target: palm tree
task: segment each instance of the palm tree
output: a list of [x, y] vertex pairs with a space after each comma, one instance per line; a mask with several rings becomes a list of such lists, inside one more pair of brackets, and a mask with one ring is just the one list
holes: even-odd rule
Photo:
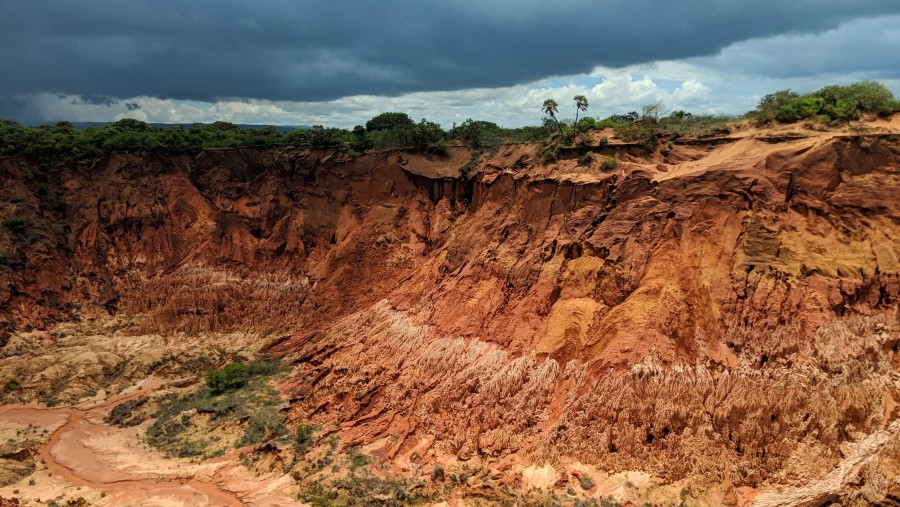
[[561, 126], [559, 122], [556, 117], [556, 113], [558, 112], [558, 105], [556, 101], [552, 99], [548, 99], [543, 102], [542, 110], [552, 118], [556, 123], [558, 127], [561, 137], [562, 135], [562, 131]]
[[574, 127], [577, 132], [578, 116], [579, 111], [585, 112], [588, 108], [588, 102], [587, 98], [583, 95], [577, 95], [573, 98], [576, 104], [576, 114]]

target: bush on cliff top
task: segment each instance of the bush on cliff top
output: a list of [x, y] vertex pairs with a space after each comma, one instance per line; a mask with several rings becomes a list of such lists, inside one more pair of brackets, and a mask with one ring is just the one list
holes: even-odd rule
[[880, 83], [871, 81], [865, 81], [848, 85], [831, 85], [811, 93], [801, 95], [791, 90], [783, 90], [764, 96], [754, 111], [747, 114], [761, 124], [777, 120], [783, 124], [820, 116], [833, 121], [845, 121], [858, 119], [864, 114], [888, 115], [900, 110], [900, 103], [895, 98], [890, 90]]

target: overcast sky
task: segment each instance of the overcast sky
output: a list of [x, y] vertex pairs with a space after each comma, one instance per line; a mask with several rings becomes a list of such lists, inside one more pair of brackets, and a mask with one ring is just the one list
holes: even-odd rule
[[285, 0], [4, 0], [0, 28], [0, 116], [26, 123], [58, 121], [107, 121], [128, 117], [157, 122], [208, 122], [218, 120], [258, 124], [318, 124], [352, 127], [383, 111], [401, 111], [445, 125], [471, 117], [511, 126], [540, 123], [542, 100], [553, 97], [560, 103], [562, 116], [574, 116], [573, 95], [585, 94], [591, 103], [588, 114], [603, 117], [661, 100], [667, 108], [716, 113], [742, 113], [753, 108], [761, 96], [788, 87], [804, 93], [825, 85], [870, 79], [882, 81], [900, 96], [900, 0], [333, 0], [329, 1]]

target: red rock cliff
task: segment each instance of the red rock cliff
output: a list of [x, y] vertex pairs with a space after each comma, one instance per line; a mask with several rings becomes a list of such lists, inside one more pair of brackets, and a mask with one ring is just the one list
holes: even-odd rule
[[[482, 163], [471, 182], [445, 176], [447, 162], [405, 154], [343, 155], [289, 150], [207, 151], [196, 157], [115, 155], [90, 165], [39, 168], [17, 158], [0, 160], [6, 214], [31, 217], [29, 236], [2, 231], [7, 267], [0, 275], [0, 300], [9, 328], [112, 311], [142, 315], [144, 330], [161, 333], [245, 330], [272, 337], [267, 349], [294, 362], [292, 414], [295, 419], [341, 424], [346, 444], [381, 442], [376, 454], [395, 463], [437, 462], [453, 457], [476, 460], [513, 476], [523, 463], [551, 463], [562, 480], [584, 463], [607, 471], [642, 470], [671, 481], [688, 478], [721, 484], [804, 483], [824, 477], [847, 458], [846, 445], [880, 433], [899, 450], [900, 288], [900, 137], [897, 133], [780, 135], [752, 132], [728, 138], [678, 141], [651, 157], [613, 143], [605, 148], [624, 161], [615, 171], [579, 166], [577, 149], [552, 166], [538, 163], [532, 146], [507, 146]], [[48, 190], [66, 202], [64, 207], [47, 207]]]

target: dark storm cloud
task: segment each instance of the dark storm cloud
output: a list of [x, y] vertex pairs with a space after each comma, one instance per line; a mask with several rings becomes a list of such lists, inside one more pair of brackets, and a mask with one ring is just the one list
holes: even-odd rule
[[13, 96], [41, 92], [125, 98], [143, 95], [209, 101], [227, 97], [314, 101], [358, 94], [398, 94], [403, 92], [501, 86], [531, 81], [548, 76], [585, 72], [598, 65], [620, 66], [657, 60], [712, 55], [733, 42], [785, 33], [822, 31], [858, 17], [900, 13], [898, 0], [694, 0], [675, 2], [668, 0], [581, 0], [565, 2], [494, 0], [459, 0], [435, 3], [421, 0], [271, 1], [222, 0], [136, 1], [6, 0], [0, 25], [0, 105], [14, 104]]

